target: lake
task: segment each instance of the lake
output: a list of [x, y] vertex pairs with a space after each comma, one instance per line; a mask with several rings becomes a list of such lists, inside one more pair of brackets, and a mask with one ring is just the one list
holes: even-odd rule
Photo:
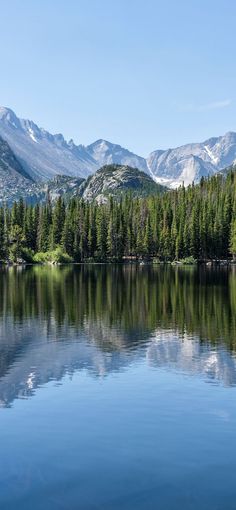
[[32, 267], [15, 267], [0, 270], [0, 510], [150, 510], [236, 510], [236, 268], [209, 268], [120, 265], [86, 265], [82, 266]]

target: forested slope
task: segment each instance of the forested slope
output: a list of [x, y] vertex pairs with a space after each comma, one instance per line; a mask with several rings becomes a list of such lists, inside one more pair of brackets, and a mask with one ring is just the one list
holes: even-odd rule
[[47, 252], [59, 248], [76, 261], [91, 260], [120, 260], [124, 257], [136, 256], [143, 257], [157, 257], [161, 260], [173, 260], [191, 256], [196, 259], [225, 258], [236, 254], [236, 171], [232, 168], [226, 175], [220, 174], [207, 179], [202, 179], [199, 185], [194, 185], [147, 198], [134, 198], [129, 193], [117, 202], [111, 197], [107, 203], [98, 205], [95, 201], [89, 202], [79, 198], [73, 198], [66, 206], [60, 196], [53, 207], [49, 199], [45, 205], [28, 206], [22, 200], [10, 209], [0, 208], [0, 258], [14, 260], [18, 257], [31, 257], [38, 252]]

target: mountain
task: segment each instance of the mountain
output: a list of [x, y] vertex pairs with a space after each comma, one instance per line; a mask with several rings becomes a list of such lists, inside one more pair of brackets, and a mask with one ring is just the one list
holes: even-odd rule
[[83, 147], [76, 147], [71, 140], [68, 144], [61, 134], [52, 135], [43, 129], [39, 128], [34, 122], [18, 118], [13, 111], [7, 108], [0, 107], [0, 134], [8, 143], [23, 167], [33, 180], [37, 181], [41, 181], [49, 179], [58, 174], [62, 174], [80, 177], [88, 176], [92, 172], [96, 171], [97, 167], [83, 148]]
[[157, 182], [164, 184], [170, 187], [176, 187], [184, 182], [186, 186], [194, 181], [197, 182], [203, 177], [210, 176], [234, 163], [236, 159], [236, 133], [230, 132], [217, 138], [211, 138], [201, 143], [188, 144], [174, 149], [170, 149], [163, 151], [159, 150], [152, 152], [147, 159], [147, 163], [150, 173]]
[[12, 151], [7, 142], [0, 137], [0, 174], [2, 179], [8, 175], [12, 178], [30, 179], [30, 177], [19, 162]]
[[126, 165], [116, 165], [105, 165], [93, 175], [83, 182], [80, 188], [80, 195], [86, 200], [91, 200], [95, 199], [99, 202], [103, 202], [107, 200], [108, 196], [119, 197], [128, 192], [131, 192], [133, 196], [142, 196], [142, 197], [155, 194], [162, 193], [166, 190], [166, 188], [154, 182], [152, 178], [144, 172]]
[[0, 135], [9, 145], [27, 175], [36, 182], [41, 182], [52, 179], [57, 175], [63, 175], [75, 178], [86, 178], [94, 173], [104, 165], [116, 164], [136, 168], [150, 175], [157, 182], [172, 188], [178, 187], [182, 182], [186, 185], [199, 181], [202, 177], [210, 176], [233, 164], [236, 160], [236, 133], [232, 132], [227, 133], [223, 136], [208, 139], [201, 143], [192, 143], [171, 149], [154, 151], [145, 159], [116, 144], [100, 139], [87, 146], [77, 145], [71, 139], [68, 143], [60, 133], [53, 135], [30, 120], [20, 119], [10, 108], [0, 107]]
[[34, 184], [32, 180], [16, 157], [6, 141], [4, 141], [0, 136], [0, 202], [8, 201], [9, 197], [11, 197], [12, 201], [17, 200], [21, 196], [25, 196], [32, 193], [32, 189], [34, 188]]
[[63, 195], [67, 200], [73, 196], [78, 194], [78, 190], [84, 179], [57, 175], [51, 180], [44, 183], [35, 183], [25, 170], [12, 151], [7, 142], [0, 137], [0, 204], [4, 203], [4, 202], [10, 205], [15, 201], [22, 197], [26, 201], [33, 204], [37, 202], [45, 202], [49, 193], [52, 201], [54, 201], [58, 196]]
[[101, 139], [86, 147], [87, 153], [95, 160], [100, 168], [105, 165], [115, 164], [119, 164], [133, 167], [138, 169], [149, 174], [148, 170], [147, 163], [145, 159], [123, 148], [119, 145], [114, 144]]
[[46, 202], [48, 195], [53, 203], [59, 196], [63, 196], [63, 197], [66, 202], [73, 197], [80, 195], [80, 189], [81, 185], [85, 180], [81, 178], [74, 178], [69, 176], [57, 175], [52, 179], [44, 183], [36, 183], [33, 192], [32, 196], [29, 196], [27, 201], [32, 203], [33, 202]]
[[[109, 195], [119, 199], [122, 194], [129, 192], [135, 197], [143, 197], [165, 192], [168, 189], [157, 183], [146, 173], [132, 167], [112, 164], [104, 166], [92, 175], [85, 179], [61, 175], [57, 175], [52, 179], [42, 183], [39, 182], [35, 183], [31, 179], [24, 177], [13, 180], [10, 174], [6, 185], [2, 185], [0, 189], [0, 205], [3, 201], [10, 205], [21, 197], [28, 203], [45, 203], [49, 195], [52, 202], [62, 195], [66, 202], [73, 197], [80, 197], [87, 201], [95, 200], [99, 202], [107, 202]], [[5, 175], [1, 182], [6, 182]], [[12, 153], [7, 143], [3, 142], [7, 146]], [[0, 183], [1, 181], [1, 172], [0, 174]]]
[[132, 153], [118, 145], [112, 144], [101, 139], [87, 147], [81, 145], [77, 145], [71, 140], [67, 143], [62, 134], [57, 134], [53, 135], [38, 126], [32, 121], [18, 118], [13, 111], [8, 108], [0, 107], [0, 136], [6, 140], [27, 173], [35, 181], [44, 181], [50, 179], [59, 174], [85, 178], [89, 175], [93, 173], [105, 164], [128, 164], [132, 166], [148, 172], [146, 160]]

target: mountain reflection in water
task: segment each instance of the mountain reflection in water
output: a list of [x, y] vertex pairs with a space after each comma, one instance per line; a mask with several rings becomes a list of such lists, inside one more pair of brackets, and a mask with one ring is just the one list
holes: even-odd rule
[[72, 375], [75, 371], [86, 370], [96, 377], [105, 377], [108, 373], [125, 370], [141, 360], [153, 369], [164, 368], [222, 383], [227, 386], [236, 385], [236, 274], [234, 269], [182, 268], [123, 265], [89, 265], [85, 266], [35, 267], [2, 269], [0, 273], [0, 389], [0, 406], [10, 406], [14, 399], [32, 396], [36, 388], [52, 380], [59, 381], [67, 374]]

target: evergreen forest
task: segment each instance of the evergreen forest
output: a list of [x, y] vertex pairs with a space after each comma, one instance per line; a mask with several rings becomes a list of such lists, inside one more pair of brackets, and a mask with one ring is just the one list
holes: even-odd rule
[[95, 201], [89, 202], [79, 198], [73, 198], [66, 204], [61, 196], [52, 204], [49, 196], [45, 204], [27, 205], [22, 199], [14, 203], [11, 208], [2, 206], [0, 210], [0, 260], [12, 262], [40, 262], [53, 261], [58, 262], [109, 261], [121, 261], [127, 258], [154, 258], [161, 261], [172, 261], [190, 258], [197, 260], [221, 259], [234, 258], [236, 254], [236, 171], [232, 169], [226, 174], [218, 174], [210, 178], [202, 179], [199, 184], [167, 192], [161, 195], [155, 195], [144, 198], [133, 197], [131, 193], [125, 194], [118, 200], [110, 197], [106, 203], [99, 204]]

